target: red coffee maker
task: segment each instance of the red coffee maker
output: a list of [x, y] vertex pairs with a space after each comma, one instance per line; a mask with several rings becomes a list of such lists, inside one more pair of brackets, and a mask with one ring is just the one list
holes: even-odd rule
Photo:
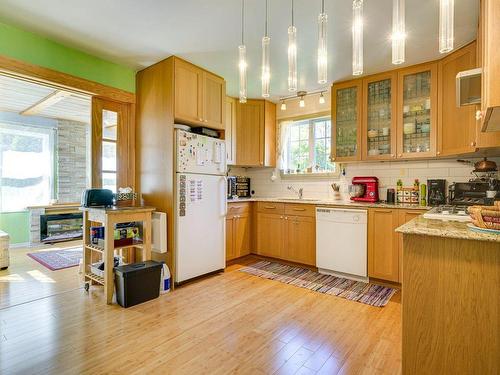
[[353, 177], [352, 181], [352, 185], [362, 185], [362, 188], [354, 189], [352, 190], [354, 191], [358, 190], [358, 194], [354, 194], [354, 196], [351, 196], [351, 200], [365, 202], [376, 202], [379, 200], [378, 187], [378, 178], [371, 176], [369, 177]]

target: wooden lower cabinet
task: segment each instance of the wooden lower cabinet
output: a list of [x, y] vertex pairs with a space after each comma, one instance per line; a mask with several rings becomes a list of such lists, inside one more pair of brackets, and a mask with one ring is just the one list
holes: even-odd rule
[[369, 277], [395, 282], [402, 282], [402, 254], [403, 248], [402, 235], [395, 232], [396, 228], [402, 225], [425, 212], [425, 210], [411, 209], [412, 210], [383, 208], [374, 208], [369, 210], [368, 225], [368, 271]]
[[[398, 209], [398, 227], [408, 222], [414, 218], [424, 213], [426, 210], [408, 210]], [[399, 282], [402, 282], [403, 278], [403, 235], [400, 233], [395, 233], [398, 238], [398, 246], [399, 268]]]
[[[256, 217], [257, 222], [255, 235], [257, 239], [256, 244], [256, 254], [314, 266], [316, 262], [315, 235], [315, 230], [316, 226], [313, 206], [286, 204], [272, 204], [259, 202]], [[298, 212], [294, 215], [288, 215], [287, 212]], [[272, 210], [278, 213], [267, 213]]]
[[286, 226], [284, 243], [285, 242], [283, 258], [290, 261], [310, 265], [315, 266], [316, 262], [316, 247], [315, 232], [316, 228], [315, 221], [315, 217], [290, 216], [286, 216], [285, 219]]
[[369, 210], [368, 225], [368, 273], [369, 277], [391, 281], [395, 282], [399, 282], [399, 241], [394, 231], [399, 225], [397, 209], [374, 208]]
[[[251, 237], [252, 233], [251, 228], [251, 215], [248, 207], [240, 207], [241, 205], [230, 207], [228, 215], [226, 219], [226, 261], [238, 258], [250, 254], [251, 250]], [[231, 208], [235, 208], [234, 213], [231, 212]]]
[[257, 242], [256, 251], [258, 255], [267, 256], [277, 258], [282, 258], [284, 253], [283, 249], [284, 245], [285, 227], [284, 220], [284, 216], [280, 214], [259, 213], [257, 215], [257, 232], [256, 230]]

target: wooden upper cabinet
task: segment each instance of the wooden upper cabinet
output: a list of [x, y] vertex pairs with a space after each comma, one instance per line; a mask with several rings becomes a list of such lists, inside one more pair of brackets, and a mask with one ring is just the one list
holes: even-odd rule
[[225, 131], [226, 153], [226, 160], [228, 165], [233, 165], [235, 160], [236, 146], [235, 130], [236, 124], [236, 99], [231, 97], [225, 97], [225, 122], [224, 127]]
[[397, 107], [397, 74], [395, 71], [376, 75], [363, 79], [362, 134], [362, 160], [390, 160], [396, 158], [396, 125], [397, 125], [395, 112]]
[[481, 0], [480, 4], [480, 33], [479, 31], [480, 44], [482, 75], [481, 81], [482, 85], [481, 106], [483, 127], [480, 129], [490, 131], [495, 130], [500, 131], [500, 86], [498, 82], [500, 82], [500, 2], [497, 0]]
[[236, 103], [236, 124], [235, 131], [233, 135], [233, 142], [236, 142], [236, 159], [232, 164], [243, 166], [259, 166], [274, 167], [276, 164], [276, 134], [275, 105], [264, 100], [254, 99], [250, 99], [245, 103]]
[[333, 144], [331, 153], [331, 160], [336, 162], [361, 160], [361, 141], [362, 103], [362, 80], [354, 80], [332, 85], [331, 105], [332, 127], [332, 138]]
[[176, 122], [182, 123], [194, 126], [204, 126], [215, 129], [223, 130], [225, 121], [225, 81], [221, 78], [179, 58], [175, 58], [174, 63], [174, 116]]
[[436, 155], [436, 137], [438, 114], [437, 104], [438, 90], [438, 70], [437, 63], [429, 63], [402, 69], [398, 71], [397, 125], [397, 158], [413, 158], [432, 157]]
[[456, 76], [459, 72], [475, 68], [476, 64], [476, 43], [474, 42], [458, 50], [442, 59], [438, 65], [439, 86], [438, 105], [439, 116], [438, 121], [437, 144], [437, 152], [438, 156], [447, 156], [468, 153], [476, 151], [476, 132], [475, 105], [457, 107], [456, 102]]
[[203, 72], [203, 122], [210, 128], [224, 130], [225, 114], [224, 116], [225, 108], [225, 81], [221, 78], [213, 74], [207, 72]]
[[276, 136], [277, 138], [276, 129], [276, 105], [273, 103], [268, 101], [264, 101], [264, 157], [263, 155], [264, 162], [264, 166], [269, 167], [276, 167]]
[[189, 63], [179, 59], [175, 59], [174, 64], [174, 77], [175, 93], [174, 100], [175, 104], [174, 108], [175, 120], [182, 123], [202, 125], [203, 121], [202, 115], [203, 79], [203, 70]]
[[[494, 96], [500, 103], [500, 90], [498, 83], [500, 76], [500, 52], [498, 45], [500, 42], [500, 23], [497, 18], [500, 17], [500, 3], [493, 1], [487, 1], [481, 0], [477, 46], [477, 66], [482, 67], [481, 84], [481, 105], [476, 106], [476, 110], [480, 110], [482, 114], [482, 118], [476, 122], [476, 132], [477, 136], [476, 140], [478, 148], [489, 148], [500, 147], [500, 131], [492, 131], [484, 132], [482, 131], [488, 107], [492, 105]], [[496, 76], [496, 84], [491, 85], [491, 81]], [[496, 43], [492, 50], [491, 43]], [[491, 14], [492, 10], [496, 13]]]
[[399, 226], [398, 209], [370, 209], [368, 220], [368, 271], [369, 277], [391, 281], [395, 282], [399, 282], [399, 239], [394, 230]]

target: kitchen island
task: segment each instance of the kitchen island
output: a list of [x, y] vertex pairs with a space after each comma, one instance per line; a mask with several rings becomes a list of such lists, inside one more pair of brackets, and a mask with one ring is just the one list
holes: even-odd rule
[[403, 287], [402, 302], [403, 344], [402, 348], [403, 374], [499, 374], [500, 367], [500, 235], [480, 233], [472, 231], [464, 223], [425, 219], [421, 215], [396, 229], [403, 237]]

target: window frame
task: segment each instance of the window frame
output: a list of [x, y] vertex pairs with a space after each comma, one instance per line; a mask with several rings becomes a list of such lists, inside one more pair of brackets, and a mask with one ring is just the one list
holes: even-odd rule
[[[298, 118], [284, 119], [280, 121], [289, 121], [299, 123], [308, 123], [309, 131], [308, 137], [309, 145], [309, 160], [315, 161], [315, 150], [316, 140], [314, 123], [329, 120], [330, 122], [330, 127], [332, 122], [330, 115], [322, 114], [324, 115], [318, 115]], [[329, 162], [335, 166], [333, 171], [312, 172], [286, 173], [284, 169], [280, 166], [280, 176], [285, 179], [302, 178], [305, 176], [312, 178], [316, 177], [317, 178], [336, 177], [340, 176], [341, 171], [341, 167], [339, 163], [336, 163], [331, 160], [331, 153], [327, 155]], [[291, 134], [287, 140], [287, 149], [290, 150], [291, 146]], [[330, 138], [330, 147], [333, 147], [331, 134], [328, 138], [325, 133], [325, 137], [320, 139], [326, 139]], [[287, 164], [290, 164], [291, 153], [289, 151], [286, 156], [287, 158]], [[311, 139], [313, 142], [314, 147], [311, 147]], [[280, 133], [282, 130], [280, 126]], [[281, 134], [279, 134], [280, 138]]]
[[35, 206], [41, 206], [49, 204], [52, 199], [57, 199], [57, 180], [58, 178], [56, 164], [58, 156], [57, 149], [57, 127], [53, 124], [37, 124], [20, 121], [10, 121], [12, 120], [0, 118], [0, 124], [4, 129], [8, 129], [14, 133], [27, 133], [40, 134], [48, 137], [48, 147], [50, 162], [49, 191], [49, 202], [39, 202], [17, 209], [5, 209], [1, 203], [0, 206], [0, 213], [7, 213], [24, 212], [28, 207]]

